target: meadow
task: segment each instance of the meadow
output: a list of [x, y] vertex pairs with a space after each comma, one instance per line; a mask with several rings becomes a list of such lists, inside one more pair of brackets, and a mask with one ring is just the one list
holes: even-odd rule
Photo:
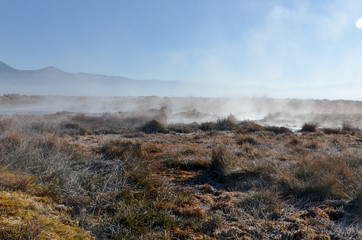
[[7, 239], [362, 239], [362, 131], [347, 122], [337, 127], [322, 127], [314, 122], [305, 123], [297, 131], [278, 126], [262, 125], [252, 121], [239, 121], [233, 115], [213, 121], [197, 122], [185, 124], [167, 124], [141, 116], [131, 118], [120, 113], [107, 113], [97, 116], [81, 113], [60, 112], [53, 114], [13, 114], [0, 116], [0, 238]]

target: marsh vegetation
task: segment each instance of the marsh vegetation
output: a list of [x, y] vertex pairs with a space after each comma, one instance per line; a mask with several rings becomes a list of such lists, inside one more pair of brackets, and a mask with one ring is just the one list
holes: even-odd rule
[[[47, 239], [47, 235], [62, 238], [69, 236], [81, 239], [198, 239], [202, 238], [217, 239], [357, 239], [362, 237], [361, 223], [362, 215], [362, 134], [360, 130], [346, 124], [337, 128], [329, 129], [306, 123], [300, 131], [293, 131], [284, 127], [263, 126], [251, 121], [239, 121], [231, 116], [214, 122], [170, 125], [155, 121], [142, 121], [137, 125], [130, 125], [128, 120], [112, 114], [92, 116], [83, 113], [73, 114], [63, 112], [51, 115], [13, 115], [0, 117], [0, 149], [1, 209], [0, 236], [11, 236], [10, 239]], [[23, 207], [25, 211], [14, 211]], [[43, 216], [47, 212], [48, 220]]]

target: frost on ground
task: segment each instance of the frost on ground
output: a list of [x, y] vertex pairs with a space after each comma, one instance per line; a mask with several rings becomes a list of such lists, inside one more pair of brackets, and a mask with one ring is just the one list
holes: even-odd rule
[[362, 132], [357, 128], [346, 123], [337, 127], [323, 127], [314, 123], [304, 123], [297, 132], [284, 127], [274, 126], [264, 126], [251, 121], [240, 121], [231, 116], [214, 121], [185, 124], [164, 124], [159, 121], [129, 119], [110, 114], [98, 116], [63, 112], [49, 115], [4, 115], [0, 117], [0, 174], [1, 182], [0, 211], [3, 220], [0, 224], [0, 236], [16, 233], [40, 238], [55, 231], [61, 237], [76, 236], [80, 238], [113, 239], [317, 239], [360, 239], [362, 235], [362, 190], [360, 185], [362, 178]]

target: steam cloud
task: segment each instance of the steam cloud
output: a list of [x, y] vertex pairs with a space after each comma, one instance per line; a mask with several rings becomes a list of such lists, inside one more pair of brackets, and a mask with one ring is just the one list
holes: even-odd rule
[[226, 117], [231, 114], [235, 116], [238, 120], [253, 120], [263, 124], [285, 126], [292, 128], [297, 128], [305, 122], [317, 122], [322, 126], [339, 126], [344, 122], [348, 122], [357, 127], [362, 127], [360, 120], [362, 116], [362, 102], [337, 100], [336, 101], [324, 100], [309, 100], [287, 99], [263, 98], [179, 98], [157, 97], [72, 97], [3, 95], [0, 99], [0, 114], [17, 114], [21, 113], [42, 114], [52, 114], [57, 112], [66, 111], [73, 113], [78, 112], [83, 112], [93, 115], [99, 115], [106, 112], [116, 113], [125, 116], [136, 116], [147, 115], [151, 118], [155, 118], [166, 123], [185, 123], [211, 121]]

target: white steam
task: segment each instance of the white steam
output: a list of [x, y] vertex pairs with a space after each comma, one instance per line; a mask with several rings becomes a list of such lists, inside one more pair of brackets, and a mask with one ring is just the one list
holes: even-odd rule
[[284, 126], [295, 128], [306, 122], [317, 122], [322, 126], [339, 126], [344, 122], [349, 122], [359, 127], [362, 127], [361, 119], [362, 107], [362, 102], [354, 101], [307, 100], [264, 98], [245, 97], [241, 98], [184, 98], [152, 97], [55, 97], [23, 96], [11, 96], [6, 96], [0, 97], [0, 114], [16, 114], [20, 113], [43, 114], [52, 114], [58, 112], [67, 111], [72, 113], [79, 112], [83, 112], [93, 115], [100, 115], [106, 112], [118, 114], [123, 117], [136, 117], [147, 116], [147, 118], [155, 118], [167, 123], [186, 123], [210, 121], [214, 121], [232, 114], [239, 120], [255, 120], [262, 124]]

